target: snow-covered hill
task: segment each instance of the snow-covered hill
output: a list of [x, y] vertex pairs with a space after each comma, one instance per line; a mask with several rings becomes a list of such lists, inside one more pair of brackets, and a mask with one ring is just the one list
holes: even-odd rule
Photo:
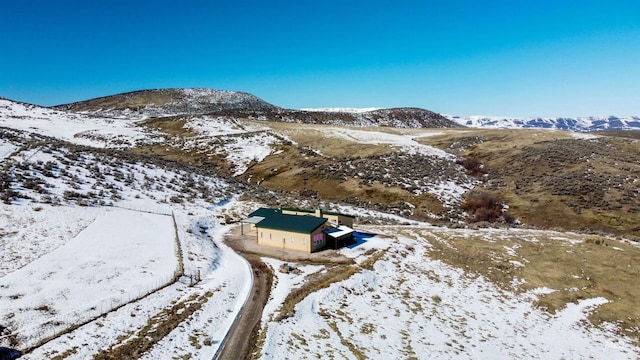
[[119, 148], [127, 148], [146, 143], [151, 143], [159, 141], [155, 133], [144, 128], [137, 126], [133, 120], [105, 118], [85, 115], [22, 103], [0, 98], [0, 126], [20, 130], [33, 132], [78, 144], [96, 147]]
[[[447, 130], [397, 129], [401, 127], [453, 127], [454, 122], [425, 109], [326, 109], [322, 111], [287, 110], [261, 104], [248, 94], [184, 89], [133, 93], [52, 109], [0, 99], [0, 298], [0, 344], [25, 349], [41, 343], [25, 359], [57, 358], [83, 359], [155, 336], [143, 358], [210, 358], [219, 347], [249, 291], [252, 273], [248, 265], [223, 243], [224, 234], [262, 201], [308, 208], [313, 200], [331, 208], [336, 204], [251, 185], [211, 170], [214, 158], [225, 164], [229, 174], [247, 176], [255, 165], [275, 159], [264, 178], [290, 171], [322, 181], [329, 179], [357, 183], [364, 193], [380, 188], [396, 189], [405, 199], [438, 198], [444, 210], [458, 209], [464, 193], [481, 182], [463, 172], [453, 155], [427, 144], [428, 137], [446, 134]], [[592, 294], [563, 306], [553, 316], [534, 304], [547, 294], [587, 290], [570, 286], [550, 288], [544, 283], [514, 293], [467, 269], [440, 261], [438, 245], [459, 253], [451, 256], [464, 260], [463, 244], [452, 241], [477, 236], [480, 244], [504, 241], [505, 257], [474, 252], [474, 257], [488, 262], [488, 274], [530, 266], [529, 258], [517, 252], [529, 242], [539, 244], [545, 236], [571, 245], [585, 243], [584, 234], [567, 235], [527, 229], [479, 230], [439, 228], [399, 217], [430, 210], [400, 200], [375, 213], [375, 204], [357, 200], [350, 205], [340, 204], [338, 210], [359, 215], [359, 221], [400, 223], [404, 225], [359, 228], [377, 234], [339, 252], [355, 259], [353, 276], [304, 296], [291, 318], [275, 320], [287, 294], [313, 279], [307, 276], [331, 270], [331, 265], [302, 265], [302, 275], [277, 274], [262, 322], [262, 358], [333, 356], [343, 358], [419, 358], [427, 355], [444, 358], [577, 357], [637, 358], [640, 350], [625, 333], [621, 323], [591, 324], [588, 315], [616, 301]], [[637, 128], [638, 118], [611, 118], [565, 119], [564, 126]], [[613, 253], [636, 254], [637, 245], [609, 240], [613, 246], [602, 246], [609, 262]], [[503, 118], [504, 127], [532, 127], [537, 122]], [[316, 126], [276, 125], [246, 119], [324, 124]], [[129, 150], [135, 146], [159, 145], [144, 156]], [[347, 147], [350, 156], [332, 153], [338, 143]], [[374, 153], [351, 158], [354, 149], [366, 149]], [[399, 127], [347, 129], [342, 125]], [[632, 187], [623, 199], [632, 203], [636, 192]], [[571, 279], [590, 278], [583, 272], [564, 276]], [[172, 160], [181, 157], [203, 160], [190, 163]], [[561, 126], [550, 122], [538, 119], [540, 127]], [[265, 259], [275, 270], [281, 260]], [[482, 126], [480, 118], [465, 125]], [[466, 134], [468, 141], [486, 141]], [[515, 286], [526, 282], [513, 276]], [[133, 120], [153, 116], [160, 119]], [[263, 183], [257, 175], [252, 183]]]
[[141, 119], [151, 117], [162, 117], [180, 115], [201, 115], [226, 110], [240, 109], [247, 110], [274, 110], [276, 107], [248, 93], [222, 90], [184, 88], [186, 89], [161, 89], [137, 91], [98, 98], [54, 107], [55, 109], [82, 113], [106, 117], [129, 119]]
[[197, 310], [196, 319], [180, 324], [166, 336], [188, 345], [180, 349], [172, 348], [172, 354], [193, 354], [211, 359], [248, 292], [250, 284], [250, 269], [242, 259], [222, 244], [222, 236], [229, 228], [223, 223], [226, 211], [236, 212], [238, 207], [235, 198], [243, 192], [243, 185], [230, 178], [208, 171], [154, 158], [137, 156], [121, 151], [79, 146], [35, 133], [4, 128], [0, 130], [0, 200], [0, 309], [0, 345], [23, 349], [44, 344], [25, 355], [25, 359], [66, 358], [86, 359], [111, 346], [124, 345], [122, 334], [129, 334], [131, 340], [145, 336], [143, 330], [157, 318], [167, 319], [164, 309]]
[[[350, 278], [323, 288], [307, 296], [297, 304], [293, 316], [283, 318], [280, 303], [306, 279], [321, 273], [322, 267], [300, 264], [302, 275], [276, 274], [277, 280], [262, 318], [265, 337], [260, 359], [309, 358], [378, 359], [636, 359], [640, 352], [631, 339], [615, 333], [616, 324], [603, 324], [599, 327], [587, 326], [589, 315], [610, 301], [601, 297], [578, 299], [553, 315], [534, 305], [537, 300], [562, 289], [540, 287], [518, 293], [496, 287], [495, 283], [435, 259], [435, 242], [455, 250], [455, 238], [474, 236], [479, 243], [501, 241], [515, 258], [522, 242], [538, 242], [543, 236], [553, 236], [555, 242], [569, 244], [582, 242], [579, 236], [537, 231], [491, 230], [441, 230], [423, 225], [414, 227], [397, 226], [366, 228], [371, 233], [381, 234], [366, 239], [352, 249], [346, 248], [339, 251], [362, 265], [368, 261], [366, 254], [378, 251], [379, 261], [363, 266]], [[514, 258], [513, 263], [525, 268], [528, 259]], [[283, 262], [266, 259], [276, 270]]]
[[281, 108], [268, 103], [251, 94], [241, 92], [206, 89], [161, 89], [137, 91], [98, 98], [74, 103], [55, 106], [54, 109], [101, 117], [124, 119], [138, 119], [191, 115], [214, 115], [296, 123], [341, 125], [352, 126], [384, 126], [402, 128], [438, 128], [459, 127], [459, 125], [440, 115], [428, 110], [417, 108], [392, 108], [388, 109], [372, 108], [335, 108], [294, 110]]
[[549, 118], [539, 117], [520, 118], [512, 117], [484, 116], [468, 116], [464, 117], [453, 115], [443, 115], [447, 118], [463, 126], [478, 128], [538, 128], [564, 130], [579, 132], [586, 132], [608, 130], [640, 130], [640, 117], [636, 116], [627, 116], [623, 117], [611, 116], [599, 116], [577, 117], [573, 118], [567, 117], [553, 117]]

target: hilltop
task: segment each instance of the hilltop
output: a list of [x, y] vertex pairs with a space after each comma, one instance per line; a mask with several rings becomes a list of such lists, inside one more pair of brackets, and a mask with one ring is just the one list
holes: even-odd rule
[[167, 116], [191, 114], [204, 114], [227, 110], [241, 109], [246, 110], [274, 110], [278, 108], [266, 102], [253, 95], [242, 92], [220, 90], [189, 88], [182, 89], [162, 89], [144, 90], [112, 95], [84, 101], [54, 106], [53, 108], [57, 110], [86, 113], [96, 116], [117, 118], [136, 119], [159, 116]]
[[301, 110], [284, 109], [266, 102], [250, 94], [241, 92], [205, 89], [157, 89], [137, 91], [109, 96], [68, 104], [54, 106], [52, 109], [108, 118], [133, 119], [162, 118], [180, 116], [196, 116], [201, 115], [224, 116], [257, 120], [295, 123], [358, 126], [382, 126], [408, 128], [434, 127], [441, 128], [461, 126], [441, 115], [428, 110], [415, 108], [377, 109], [365, 112]]

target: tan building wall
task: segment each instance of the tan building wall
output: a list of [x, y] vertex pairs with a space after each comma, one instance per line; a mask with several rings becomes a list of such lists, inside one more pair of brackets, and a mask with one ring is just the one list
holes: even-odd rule
[[311, 234], [305, 233], [299, 233], [280, 230], [261, 228], [257, 226], [257, 241], [259, 245], [268, 246], [274, 248], [310, 253], [324, 247], [326, 245], [326, 241], [322, 232], [325, 226], [321, 226]]
[[354, 220], [352, 217], [341, 215], [323, 213], [322, 210], [316, 209], [315, 212], [300, 210], [281, 209], [283, 214], [296, 215], [301, 215], [321, 217], [328, 219], [328, 223], [333, 227], [336, 227], [340, 225], [345, 225], [349, 227], [353, 228], [353, 224]]
[[324, 217], [328, 219], [332, 226], [345, 225], [353, 229], [353, 225], [354, 219], [351, 217], [341, 215], [337, 215], [323, 214]]

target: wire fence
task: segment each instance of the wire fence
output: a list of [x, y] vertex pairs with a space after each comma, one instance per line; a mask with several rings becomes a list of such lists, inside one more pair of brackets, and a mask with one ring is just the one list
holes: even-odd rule
[[200, 281], [200, 270], [185, 276], [181, 242], [179, 236], [177, 223], [174, 212], [165, 213], [148, 210], [150, 209], [140, 210], [120, 206], [116, 206], [119, 208], [162, 215], [171, 216], [174, 225], [175, 241], [175, 253], [177, 260], [177, 266], [171, 275], [155, 279], [145, 287], [123, 293], [118, 296], [108, 298], [69, 314], [59, 315], [49, 319], [46, 323], [26, 328], [22, 327], [17, 331], [0, 336], [0, 345], [7, 345], [11, 347], [18, 347], [22, 349], [22, 353], [26, 354], [61, 336], [68, 334], [77, 329], [119, 310], [127, 305], [138, 301], [180, 281], [190, 286]]
[[161, 206], [153, 208], [147, 206], [145, 207], [128, 206], [114, 203], [113, 205], [109, 205], [109, 207], [122, 209], [132, 211], [151, 214], [168, 216], [172, 216], [175, 225], [175, 218], [173, 215], [173, 211], [167, 207]]

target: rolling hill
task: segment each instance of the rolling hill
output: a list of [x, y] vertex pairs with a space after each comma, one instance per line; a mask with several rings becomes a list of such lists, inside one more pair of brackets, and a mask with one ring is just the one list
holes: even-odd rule
[[55, 106], [54, 109], [66, 111], [85, 113], [103, 117], [138, 119], [159, 116], [168, 116], [190, 114], [204, 114], [227, 110], [274, 110], [278, 108], [262, 100], [253, 95], [241, 92], [205, 89], [155, 89], [153, 90], [145, 90], [113, 95], [74, 103]]
[[[640, 136], [633, 130], [586, 133], [545, 128], [503, 129], [467, 127], [430, 111], [417, 108], [292, 110], [279, 108], [249, 94], [202, 89], [169, 89], [133, 92], [49, 108], [0, 99], [0, 243], [0, 303], [12, 312], [0, 314], [0, 344], [29, 351], [24, 358], [110, 358], [122, 353], [134, 359], [212, 357], [224, 341], [227, 330], [247, 299], [253, 271], [223, 243], [225, 236], [256, 206], [319, 208], [357, 214], [357, 228], [371, 236], [333, 254], [352, 260], [341, 264], [320, 260], [298, 262], [284, 253], [277, 259], [265, 256], [262, 274], [274, 280], [260, 327], [253, 330], [254, 358], [333, 356], [343, 358], [418, 358], [427, 353], [443, 358], [538, 357], [593, 357], [636, 358], [640, 353], [640, 310], [633, 306], [639, 295], [640, 223]], [[286, 261], [302, 271], [298, 274], [270, 274]], [[111, 255], [102, 257], [83, 248], [87, 241]], [[488, 206], [475, 211], [468, 205], [486, 200]], [[95, 286], [91, 296], [78, 296], [87, 285]], [[497, 213], [504, 215], [484, 222], [480, 215]], [[156, 237], [163, 245], [152, 251]], [[109, 231], [121, 241], [110, 241]]]

